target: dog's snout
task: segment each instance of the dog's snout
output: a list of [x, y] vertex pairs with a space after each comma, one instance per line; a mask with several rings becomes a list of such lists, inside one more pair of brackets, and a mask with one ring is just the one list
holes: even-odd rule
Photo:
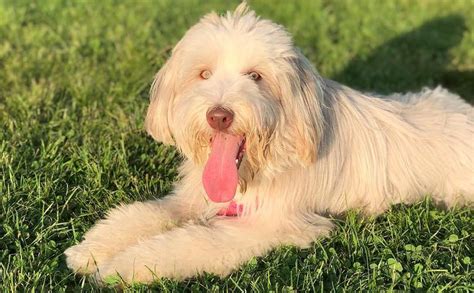
[[209, 110], [206, 115], [209, 125], [214, 129], [219, 130], [221, 131], [226, 129], [229, 128], [232, 123], [234, 116], [234, 114], [230, 111], [221, 107], [216, 107]]

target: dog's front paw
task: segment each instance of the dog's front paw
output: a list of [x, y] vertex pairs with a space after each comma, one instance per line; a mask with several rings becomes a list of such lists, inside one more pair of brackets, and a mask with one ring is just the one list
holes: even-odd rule
[[66, 262], [68, 267], [75, 272], [82, 274], [90, 274], [96, 270], [96, 264], [91, 252], [90, 251], [87, 246], [82, 244], [78, 244], [67, 249], [64, 253], [66, 256]]
[[149, 283], [161, 277], [156, 267], [151, 267], [135, 259], [126, 257], [118, 256], [99, 266], [94, 274], [94, 279], [100, 284], [109, 286], [123, 283], [127, 284], [138, 283]]
[[66, 262], [68, 267], [75, 272], [81, 274], [90, 274], [96, 272], [98, 265], [102, 263], [108, 258], [108, 254], [102, 253], [86, 242], [83, 242], [79, 244], [71, 247], [67, 249], [64, 253], [66, 257]]

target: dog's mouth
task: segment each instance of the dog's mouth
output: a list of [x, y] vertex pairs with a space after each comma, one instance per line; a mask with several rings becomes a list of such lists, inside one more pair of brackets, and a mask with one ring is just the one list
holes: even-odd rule
[[230, 201], [234, 198], [237, 188], [239, 180], [238, 171], [244, 155], [245, 149], [245, 136], [229, 134], [219, 131], [212, 136], [210, 143], [210, 147], [211, 149], [209, 157], [205, 166], [202, 178], [204, 188], [209, 198], [215, 202], [226, 202]]

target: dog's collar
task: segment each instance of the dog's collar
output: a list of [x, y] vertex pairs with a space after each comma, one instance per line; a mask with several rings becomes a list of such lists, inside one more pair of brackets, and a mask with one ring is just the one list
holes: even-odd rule
[[228, 206], [219, 210], [216, 215], [219, 216], [233, 217], [237, 217], [241, 215], [243, 212], [243, 208], [244, 210], [243, 204], [238, 204], [234, 201], [231, 201]]

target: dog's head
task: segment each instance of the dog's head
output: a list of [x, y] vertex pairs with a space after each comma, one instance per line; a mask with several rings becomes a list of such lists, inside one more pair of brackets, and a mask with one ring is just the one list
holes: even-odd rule
[[184, 155], [198, 166], [203, 167], [203, 184], [211, 200], [222, 202], [232, 199], [239, 181], [243, 190], [258, 175], [270, 177], [297, 165], [306, 165], [315, 161], [323, 124], [321, 105], [322, 91], [321, 80], [309, 62], [293, 45], [291, 37], [282, 26], [258, 18], [244, 3], [222, 17], [213, 12], [205, 16], [187, 32], [174, 49], [170, 58], [157, 74], [151, 90], [151, 101], [145, 122], [147, 130], [155, 139], [164, 143], [176, 145]]

